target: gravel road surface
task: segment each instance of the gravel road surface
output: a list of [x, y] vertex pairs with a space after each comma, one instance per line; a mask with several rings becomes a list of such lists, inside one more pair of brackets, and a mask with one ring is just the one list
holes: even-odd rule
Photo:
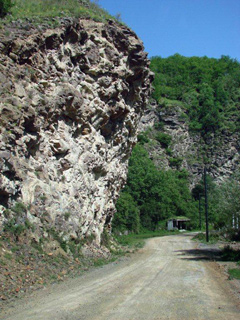
[[28, 299], [22, 299], [12, 308], [0, 316], [4, 320], [168, 320], [209, 320], [233, 320], [240, 319], [240, 311], [237, 299], [231, 292], [227, 282], [218, 271], [216, 263], [208, 260], [199, 254], [195, 254], [197, 244], [191, 240], [191, 235], [187, 234], [149, 239], [146, 243], [145, 247], [131, 257], [91, 271], [76, 279], [71, 279], [36, 294]]

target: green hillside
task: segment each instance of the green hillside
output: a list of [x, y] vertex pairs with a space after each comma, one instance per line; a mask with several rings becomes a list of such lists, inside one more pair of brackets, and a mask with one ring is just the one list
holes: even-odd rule
[[225, 131], [234, 132], [240, 129], [240, 63], [226, 56], [222, 56], [221, 59], [217, 59], [204, 57], [186, 57], [176, 54], [167, 58], [155, 57], [151, 59], [151, 70], [155, 73], [154, 90], [153, 96], [161, 107], [168, 107], [178, 103], [185, 109], [188, 117], [190, 129], [199, 132], [203, 135]]
[[[183, 160], [187, 161], [187, 166], [196, 165], [203, 169], [205, 159], [209, 167], [213, 166], [211, 158], [211, 154], [221, 149], [221, 141], [227, 136], [229, 140], [234, 135], [235, 141], [240, 128], [240, 65], [237, 61], [225, 56], [220, 59], [193, 57], [189, 58], [176, 54], [168, 58], [155, 57], [151, 58], [151, 69], [155, 74], [153, 98], [158, 103], [157, 112], [170, 114], [182, 111], [182, 122], [186, 123], [190, 135], [201, 137], [195, 145], [197, 155], [191, 154], [185, 155], [186, 158], [179, 157], [174, 150], [176, 150], [170, 131], [164, 132], [165, 128], [164, 122], [155, 123], [154, 127], [150, 128], [138, 135], [138, 143], [133, 152], [129, 164], [129, 171], [127, 184], [117, 204], [117, 213], [113, 221], [113, 229], [121, 231], [128, 230], [137, 232], [143, 228], [154, 230], [165, 227], [166, 220], [171, 217], [184, 215], [192, 219], [190, 227], [194, 228], [199, 227], [199, 196], [201, 200], [201, 209], [203, 215], [204, 209], [203, 189], [202, 176], [198, 177], [198, 184], [190, 191], [189, 173], [182, 165]], [[233, 214], [236, 220], [239, 213], [240, 194], [239, 173], [234, 171], [232, 177], [227, 179], [220, 185], [216, 184], [212, 177], [208, 175], [209, 199], [209, 217], [212, 228], [232, 229]], [[164, 168], [164, 162], [169, 164], [169, 168]]]

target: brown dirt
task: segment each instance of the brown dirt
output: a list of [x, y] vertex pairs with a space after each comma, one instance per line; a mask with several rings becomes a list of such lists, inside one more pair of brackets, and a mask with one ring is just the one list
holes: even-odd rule
[[75, 257], [61, 249], [60, 244], [53, 240], [44, 245], [46, 250], [43, 251], [40, 245], [36, 243], [32, 243], [26, 236], [19, 237], [18, 241], [10, 234], [4, 234], [4, 236], [0, 236], [0, 309], [17, 299], [21, 298], [37, 290], [45, 289], [50, 284], [54, 284], [65, 280], [70, 277], [77, 277], [103, 260], [111, 259], [110, 255], [102, 250], [97, 250], [89, 243], [85, 250], [88, 254], [83, 255], [79, 254]]

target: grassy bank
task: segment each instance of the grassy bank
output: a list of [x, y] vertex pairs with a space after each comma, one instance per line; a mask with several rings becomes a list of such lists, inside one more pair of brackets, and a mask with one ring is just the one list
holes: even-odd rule
[[240, 269], [229, 269], [228, 271], [230, 280], [234, 278], [235, 279], [236, 279], [240, 280]]
[[[221, 240], [222, 241], [226, 241], [222, 236], [216, 233], [211, 233], [210, 231], [209, 236], [209, 241], [208, 243], [211, 244], [217, 243], [217, 242]], [[206, 234], [201, 232], [199, 233], [193, 237], [193, 240], [199, 241], [203, 243], [207, 243], [207, 242], [206, 239]]]
[[66, 17], [75, 17], [90, 18], [96, 21], [100, 21], [104, 22], [108, 19], [113, 19], [117, 20], [116, 18], [110, 15], [107, 11], [102, 8], [95, 2], [88, 0], [25, 0], [15, 0], [13, 7], [9, 9], [10, 13], [5, 19], [5, 21], [10, 21], [18, 19], [29, 19], [40, 20], [45, 18]]
[[128, 235], [115, 236], [116, 241], [121, 245], [124, 246], [134, 249], [142, 248], [144, 245], [144, 241], [147, 239], [155, 237], [159, 237], [177, 234], [179, 234], [179, 231], [174, 231], [161, 230], [157, 231], [148, 231], [137, 234], [132, 233]]

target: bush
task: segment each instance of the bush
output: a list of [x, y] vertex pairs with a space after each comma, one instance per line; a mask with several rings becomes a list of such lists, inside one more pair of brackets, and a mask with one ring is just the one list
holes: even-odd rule
[[225, 261], [240, 261], [240, 250], [236, 250], [232, 249], [229, 245], [225, 247], [222, 252], [222, 259]]
[[17, 214], [19, 215], [25, 213], [26, 211], [26, 206], [21, 202], [16, 202], [14, 206], [13, 208], [12, 206], [12, 211], [13, 211]]
[[240, 280], [240, 269], [230, 269], [228, 270], [230, 277], [228, 278], [232, 279], [235, 278]]
[[144, 133], [140, 133], [137, 137], [139, 143], [142, 145], [145, 143], [148, 143], [149, 141], [149, 137], [148, 139], [147, 134], [145, 131]]
[[12, 8], [13, 5], [12, 0], [0, 0], [0, 16], [1, 18], [5, 16], [9, 13], [11, 8]]
[[160, 142], [162, 147], [167, 148], [168, 148], [170, 144], [172, 139], [171, 136], [165, 133], [161, 132], [160, 132], [156, 134], [155, 139], [159, 142]]
[[182, 163], [183, 159], [178, 157], [172, 157], [174, 158], [170, 158], [169, 161], [171, 167], [177, 167], [175, 168], [179, 169]]
[[112, 222], [112, 226], [114, 231], [118, 231], [123, 232], [127, 230], [128, 231], [132, 231], [137, 233], [139, 232], [140, 224], [139, 210], [133, 198], [130, 194], [126, 192], [122, 192], [122, 193], [116, 205], [117, 212], [115, 213], [114, 218]]
[[25, 225], [19, 224], [17, 224], [15, 219], [12, 219], [8, 221], [4, 226], [4, 232], [8, 232], [12, 234], [17, 237], [19, 237], [21, 233], [23, 233], [26, 229]]

